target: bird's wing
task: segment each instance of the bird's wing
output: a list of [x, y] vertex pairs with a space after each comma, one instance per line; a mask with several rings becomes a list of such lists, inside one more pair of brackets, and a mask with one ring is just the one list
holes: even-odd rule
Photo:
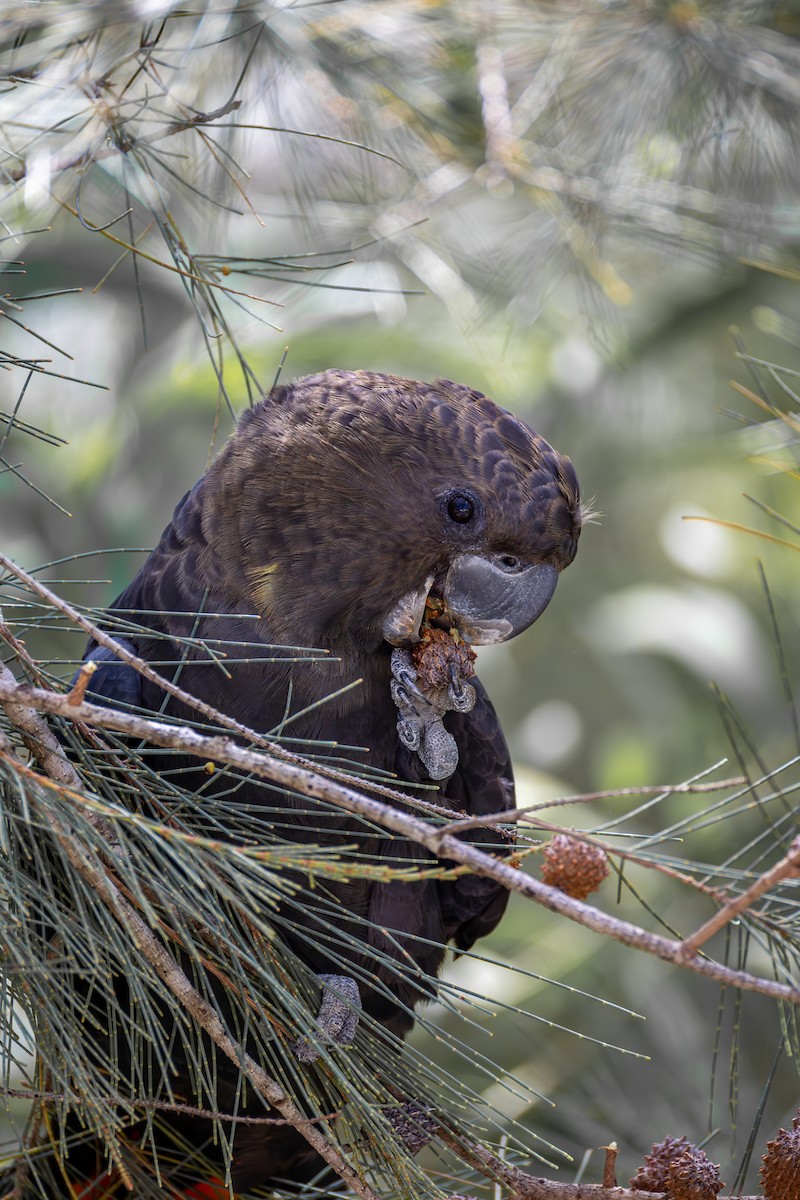
[[[169, 679], [183, 658], [190, 660], [195, 656], [182, 640], [198, 632], [199, 614], [225, 608], [216, 586], [221, 565], [212, 562], [210, 570], [204, 556], [205, 542], [202, 536], [199, 503], [201, 488], [199, 484], [179, 502], [157, 546], [128, 586], [109, 607], [109, 614], [117, 614], [134, 627], [126, 637], [114, 632], [115, 639], [133, 653], [147, 661], [159, 660], [157, 669]], [[88, 687], [88, 697], [107, 704], [130, 703], [157, 712], [165, 698], [162, 690], [90, 638], [84, 658], [99, 665]], [[227, 649], [222, 643], [230, 630], [232, 639], [240, 636], [239, 623], [234, 618], [212, 621], [204, 619], [199, 636], [213, 637], [221, 652]], [[198, 683], [187, 668], [180, 683], [190, 692], [197, 682], [197, 693], [203, 698], [202, 677]], [[184, 708], [175, 701], [169, 709], [176, 716], [184, 715]], [[243, 638], [251, 636], [249, 625]]]
[[[508, 748], [496, 713], [482, 685], [474, 678], [471, 682], [477, 693], [476, 705], [466, 714], [448, 713], [446, 723], [458, 746], [459, 762], [457, 769], [444, 788], [444, 798], [467, 817], [477, 817], [514, 808], [514, 783]], [[508, 891], [492, 879], [466, 874], [455, 880], [439, 883], [440, 899], [446, 940], [452, 939], [460, 950], [468, 950], [475, 941], [491, 932], [502, 917], [508, 898]], [[486, 828], [465, 834], [463, 839], [494, 854], [511, 851], [514, 842], [496, 829]]]
[[[131, 666], [117, 658], [111, 650], [94, 643], [83, 661], [93, 663], [96, 668], [87, 690], [87, 700], [92, 703], [99, 703], [108, 706], [140, 707], [142, 703], [141, 675]], [[134, 647], [126, 638], [115, 638], [123, 648], [135, 654]], [[77, 673], [73, 682], [78, 678]]]

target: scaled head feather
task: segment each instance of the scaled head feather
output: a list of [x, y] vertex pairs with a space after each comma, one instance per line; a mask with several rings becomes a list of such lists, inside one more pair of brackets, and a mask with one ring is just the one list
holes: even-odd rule
[[216, 552], [238, 567], [237, 576], [258, 607], [268, 608], [271, 623], [281, 625], [291, 608], [293, 626], [301, 625], [315, 645], [351, 638], [373, 646], [381, 640], [388, 615], [408, 594], [425, 592], [427, 579], [442, 588], [455, 559], [479, 558], [495, 562], [511, 578], [517, 570], [545, 563], [556, 575], [574, 559], [581, 526], [580, 494], [573, 465], [527, 425], [478, 392], [447, 380], [426, 383], [364, 371], [330, 370], [279, 388], [243, 415], [234, 435], [203, 479], [203, 529]]

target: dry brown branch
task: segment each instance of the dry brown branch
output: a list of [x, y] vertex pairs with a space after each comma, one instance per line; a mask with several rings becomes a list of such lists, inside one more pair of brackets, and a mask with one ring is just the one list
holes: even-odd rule
[[535, 814], [549, 808], [588, 804], [601, 800], [625, 797], [683, 794], [702, 794], [745, 785], [748, 781], [743, 775], [722, 780], [702, 782], [686, 782], [678, 784], [646, 785], [582, 793], [559, 797], [510, 812], [500, 811], [483, 815], [479, 817], [461, 818], [448, 827], [448, 832], [464, 832], [497, 824], [520, 823], [539, 824]]
[[700, 947], [727, 924], [746, 911], [764, 894], [783, 880], [800, 876], [800, 836], [793, 841], [787, 855], [761, 876], [743, 892], [729, 901], [693, 934], [682, 942], [684, 953], [688, 956], [694, 955]]
[[[0, 565], [94, 638], [97, 643], [114, 652], [117, 657], [186, 705], [192, 707], [215, 723], [236, 732], [253, 744], [267, 748], [275, 757], [329, 778], [350, 784], [352, 778], [342, 771], [312, 762], [286, 749], [272, 739], [240, 723], [219, 710], [197, 699], [160, 675], [144, 660], [136, 656], [99, 626], [91, 621], [34, 576], [0, 552]], [[419, 796], [409, 796], [375, 780], [363, 779], [359, 785], [366, 791], [382, 797], [396, 804], [415, 807], [435, 815], [457, 817], [458, 811], [446, 805], [426, 800]], [[47, 687], [46, 681], [23, 646], [0, 619], [0, 633], [21, 656], [29, 670]], [[497, 815], [498, 821], [506, 821], [513, 815], [506, 812]], [[493, 820], [492, 825], [496, 831], [502, 832]]]
[[92, 661], [82, 663], [77, 676], [67, 696], [68, 702], [74, 706], [81, 704], [84, 700], [87, 689], [93, 675], [97, 669], [97, 664]]
[[611, 1189], [616, 1187], [616, 1163], [618, 1152], [618, 1148], [617, 1143], [612, 1141], [608, 1146], [601, 1147], [605, 1152], [605, 1156], [603, 1172], [603, 1187]]
[[[0, 552], [0, 565], [91, 635], [98, 643], [113, 651], [121, 659], [169, 693], [217, 723], [238, 733], [254, 744], [267, 747], [274, 756], [348, 785], [351, 779], [346, 773], [303, 758], [256, 731], [240, 724], [226, 714], [198, 700], [158, 674], [146, 661], [135, 656], [100, 627], [81, 614], [39, 580]], [[426, 800], [418, 796], [411, 797], [375, 780], [364, 779], [360, 785], [366, 792], [383, 797], [395, 804], [411, 805], [435, 815], [459, 817], [452, 827], [453, 832], [484, 826], [503, 832], [500, 827], [516, 820], [518, 813], [531, 813], [553, 805], [557, 806], [620, 796], [718, 790], [747, 783], [743, 776], [728, 780], [704, 783], [692, 782], [670, 785], [620, 789], [596, 792], [562, 798], [513, 812], [504, 811], [473, 819], [465, 819], [455, 810], [446, 805]], [[0, 634], [22, 653], [29, 670], [44, 683], [43, 677], [23, 646], [0, 620]]]
[[9, 645], [18, 661], [23, 664], [30, 673], [32, 678], [37, 680], [43, 686], [47, 686], [46, 678], [38, 664], [29, 653], [24, 643], [18, 639], [4, 621], [2, 607], [0, 607], [0, 637]]
[[[508, 1200], [669, 1200], [667, 1193], [646, 1191], [636, 1188], [583, 1183], [575, 1184], [558, 1182], [531, 1175], [516, 1167], [510, 1165], [486, 1148], [477, 1143], [462, 1138], [440, 1126], [438, 1136], [453, 1152], [470, 1165], [509, 1190]], [[764, 1200], [758, 1196], [737, 1196], [737, 1200]]]
[[494, 879], [509, 889], [598, 933], [726, 985], [767, 995], [800, 1006], [800, 988], [733, 969], [699, 954], [686, 955], [681, 941], [658, 935], [577, 900], [525, 874], [510, 864], [470, 845], [411, 814], [376, 801], [312, 769], [241, 747], [224, 737], [207, 737], [194, 731], [84, 703], [77, 708], [68, 704], [67, 698], [24, 685], [0, 682], [0, 702], [22, 705], [137, 737], [163, 747], [177, 749], [205, 761], [219, 761], [363, 817], [427, 847], [435, 856], [461, 863], [478, 875]]
[[94, 867], [90, 861], [53, 825], [53, 833], [60, 841], [73, 866], [103, 899], [136, 946], [179, 1002], [229, 1059], [242, 1070], [256, 1091], [292, 1125], [362, 1200], [379, 1200], [376, 1195], [334, 1145], [309, 1123], [285, 1092], [264, 1070], [258, 1063], [230, 1038], [215, 1008], [203, 998], [165, 947], [130, 904], [124, 900], [109, 878]]

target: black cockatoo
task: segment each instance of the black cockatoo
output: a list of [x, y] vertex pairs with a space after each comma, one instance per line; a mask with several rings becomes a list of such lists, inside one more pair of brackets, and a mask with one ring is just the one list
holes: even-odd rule
[[[475, 646], [507, 640], [526, 629], [542, 612], [575, 554], [582, 518], [573, 466], [529, 427], [479, 393], [447, 380], [427, 383], [363, 371], [330, 370], [280, 387], [243, 414], [229, 442], [193, 489], [181, 500], [156, 549], [114, 605], [160, 636], [130, 635], [134, 652], [151, 661], [174, 660], [182, 688], [260, 732], [278, 730], [289, 710], [291, 735], [322, 755], [327, 742], [368, 747], [368, 763], [409, 782], [437, 780], [444, 802], [468, 816], [513, 808], [513, 782], [506, 743], [491, 703], [479, 682], [445, 654], [445, 678], [432, 690], [419, 679], [413, 653], [426, 629], [440, 629], [447, 645]], [[329, 885], [328, 900], [341, 907], [341, 928], [351, 935], [333, 962], [328, 935], [313, 936], [317, 918], [309, 908], [307, 936], [280, 934], [314, 971], [341, 981], [351, 969], [364, 1010], [401, 1037], [412, 1026], [411, 1012], [437, 975], [448, 940], [464, 950], [493, 929], [504, 911], [508, 893], [489, 880], [463, 875], [455, 880], [381, 883], [363, 879]], [[249, 779], [241, 782], [231, 799], [239, 806], [264, 806], [264, 832], [305, 842], [350, 843], [358, 833], [352, 819], [276, 793]], [[301, 1180], [320, 1163], [292, 1129], [269, 1134], [259, 1127], [237, 1131], [233, 1183], [239, 1189], [279, 1177]], [[203, 638], [328, 649], [331, 660], [311, 665], [257, 660], [231, 665], [228, 679], [171, 639], [191, 635], [198, 612], [220, 615], [203, 619]], [[97, 664], [88, 699], [132, 703], [190, 721], [198, 716], [91, 642], [86, 655]], [[427, 853], [396, 838], [363, 842], [362, 853], [418, 861]], [[209, 781], [199, 762], [186, 759], [180, 782], [190, 790]], [[327, 703], [317, 703], [356, 679], [363, 681]], [[258, 613], [257, 623], [234, 614]]]

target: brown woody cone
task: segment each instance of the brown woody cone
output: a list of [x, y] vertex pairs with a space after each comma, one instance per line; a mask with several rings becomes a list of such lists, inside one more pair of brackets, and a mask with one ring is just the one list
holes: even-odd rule
[[800, 1108], [793, 1120], [791, 1130], [780, 1129], [775, 1139], [767, 1143], [767, 1152], [762, 1157], [762, 1165], [760, 1173], [765, 1200], [796, 1200], [800, 1195]]
[[667, 1170], [667, 1185], [665, 1189], [670, 1200], [715, 1200], [723, 1186], [719, 1172], [719, 1167], [710, 1160], [705, 1152], [692, 1146], [670, 1164]]
[[436, 691], [447, 688], [450, 684], [454, 667], [457, 678], [464, 680], [471, 678], [475, 673], [473, 664], [477, 656], [468, 644], [455, 638], [445, 630], [434, 627], [424, 626], [422, 632], [422, 638], [412, 651], [412, 658], [417, 674], [417, 682], [423, 692]]
[[630, 1181], [630, 1187], [644, 1191], [665, 1192], [667, 1184], [667, 1172], [672, 1163], [681, 1157], [685, 1151], [693, 1148], [685, 1136], [679, 1138], [667, 1137], [661, 1142], [653, 1144], [651, 1152], [645, 1156], [643, 1164]]
[[541, 872], [542, 881], [581, 901], [597, 889], [610, 872], [607, 856], [601, 848], [587, 844], [565, 834], [557, 834], [544, 850]]

